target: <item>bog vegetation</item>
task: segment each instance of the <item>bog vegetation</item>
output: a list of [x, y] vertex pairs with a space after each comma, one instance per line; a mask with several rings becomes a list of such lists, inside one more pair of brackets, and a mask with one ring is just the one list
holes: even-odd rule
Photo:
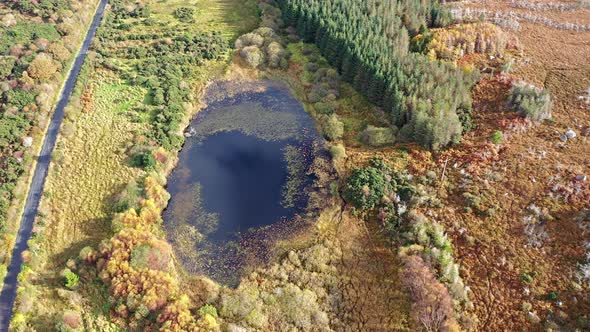
[[414, 303], [412, 313], [417, 329], [423, 328], [428, 331], [459, 331], [459, 324], [468, 329], [474, 326], [477, 318], [467, 310], [472, 307], [468, 291], [459, 273], [459, 266], [454, 262], [452, 244], [440, 224], [432, 222], [419, 212], [421, 208], [430, 204], [428, 200], [429, 194], [420, 189], [419, 183], [407, 174], [394, 170], [383, 159], [371, 159], [367, 166], [354, 170], [346, 180], [342, 191], [344, 199], [369, 220], [378, 220], [389, 233], [393, 243], [401, 243], [399, 255], [404, 265], [403, 282]]

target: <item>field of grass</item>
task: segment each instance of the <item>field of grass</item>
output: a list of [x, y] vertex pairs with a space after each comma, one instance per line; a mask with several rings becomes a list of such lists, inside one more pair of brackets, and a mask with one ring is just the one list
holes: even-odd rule
[[[251, 14], [256, 11], [258, 1], [252, 0], [239, 1], [233, 0], [158, 0], [156, 1], [150, 1], [150, 6], [153, 10], [152, 18], [153, 16], [157, 22], [166, 22], [179, 29], [187, 31], [221, 31], [224, 35], [232, 40], [236, 39], [241, 34], [251, 31], [256, 25], [258, 21], [258, 17]], [[179, 22], [173, 15], [174, 11], [181, 7], [195, 8], [195, 13], [193, 22], [189, 25]], [[144, 31], [149, 32], [150, 28]], [[157, 27], [152, 28], [157, 31]]]
[[134, 106], [142, 101], [146, 93], [144, 89], [123, 84], [115, 78], [97, 73], [89, 79], [96, 82], [86, 87], [93, 90], [93, 107], [88, 111], [80, 111], [72, 106], [69, 111], [77, 114], [63, 124], [61, 136], [57, 143], [58, 148], [54, 152], [52, 166], [45, 189], [45, 198], [43, 202], [43, 210], [50, 221], [44, 235], [53, 241], [47, 242], [47, 254], [60, 256], [67, 251], [77, 253], [83, 246], [96, 243], [107, 236], [110, 230], [109, 218], [113, 201], [112, 196], [122, 190], [130, 180], [139, 176], [142, 171], [130, 166], [126, 151], [133, 143], [134, 135], [143, 133], [146, 129], [145, 125], [130, 122], [126, 113]]

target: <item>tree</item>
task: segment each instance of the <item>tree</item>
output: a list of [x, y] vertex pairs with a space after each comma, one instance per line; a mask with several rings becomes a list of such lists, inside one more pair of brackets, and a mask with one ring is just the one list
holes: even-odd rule
[[[378, 0], [357, 1], [353, 0], [279, 0], [285, 21], [295, 25], [298, 32], [305, 40], [314, 42], [329, 62], [338, 69], [342, 77], [373, 102], [387, 111], [398, 128], [405, 128], [406, 137], [434, 149], [438, 149], [458, 141], [469, 121], [470, 104], [470, 90], [475, 78], [448, 64], [430, 60], [426, 55], [410, 53], [410, 37], [420, 33], [426, 34], [428, 25], [434, 24], [433, 16], [439, 25], [447, 15], [444, 8], [435, 0], [382, 1]], [[414, 48], [425, 42], [419, 38], [414, 41]]]
[[451, 297], [444, 285], [437, 280], [432, 272], [420, 256], [414, 255], [404, 257], [404, 268], [402, 272], [402, 281], [404, 286], [409, 293], [413, 301], [411, 313], [417, 325], [416, 327], [421, 330], [431, 332], [450, 332], [459, 331], [457, 324], [453, 317], [453, 309]]
[[54, 61], [51, 56], [45, 53], [41, 53], [36, 56], [27, 69], [27, 71], [31, 77], [40, 81], [45, 82], [49, 80], [60, 68], [59, 64]]

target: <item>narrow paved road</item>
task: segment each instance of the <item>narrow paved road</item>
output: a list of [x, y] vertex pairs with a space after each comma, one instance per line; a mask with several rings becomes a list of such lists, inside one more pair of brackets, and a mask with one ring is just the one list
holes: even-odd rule
[[22, 258], [21, 253], [28, 248], [27, 242], [31, 235], [34, 221], [38, 208], [50, 162], [52, 152], [54, 148], [61, 123], [64, 117], [64, 110], [75, 86], [77, 79], [95, 33], [103, 15], [108, 0], [100, 0], [100, 3], [83, 43], [65, 83], [45, 137], [35, 170], [26, 202], [20, 225], [8, 270], [0, 296], [0, 332], [8, 331], [9, 326], [12, 315], [12, 309], [15, 301], [17, 286], [17, 276], [21, 270]]

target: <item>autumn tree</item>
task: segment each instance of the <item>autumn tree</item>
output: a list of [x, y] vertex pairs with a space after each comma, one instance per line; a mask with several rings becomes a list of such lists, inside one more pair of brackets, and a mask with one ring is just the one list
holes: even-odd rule
[[52, 78], [59, 69], [60, 68], [59, 64], [55, 62], [51, 56], [45, 53], [39, 53], [35, 58], [30, 64], [27, 70], [28, 74], [33, 78], [43, 82], [47, 81]]
[[447, 290], [443, 284], [437, 280], [432, 272], [420, 256], [414, 255], [404, 257], [404, 269], [402, 273], [402, 277], [403, 285], [409, 293], [413, 301], [412, 310], [412, 315], [416, 324], [418, 329], [429, 332], [450, 332], [459, 331], [458, 326], [453, 316], [453, 311], [452, 300]]

